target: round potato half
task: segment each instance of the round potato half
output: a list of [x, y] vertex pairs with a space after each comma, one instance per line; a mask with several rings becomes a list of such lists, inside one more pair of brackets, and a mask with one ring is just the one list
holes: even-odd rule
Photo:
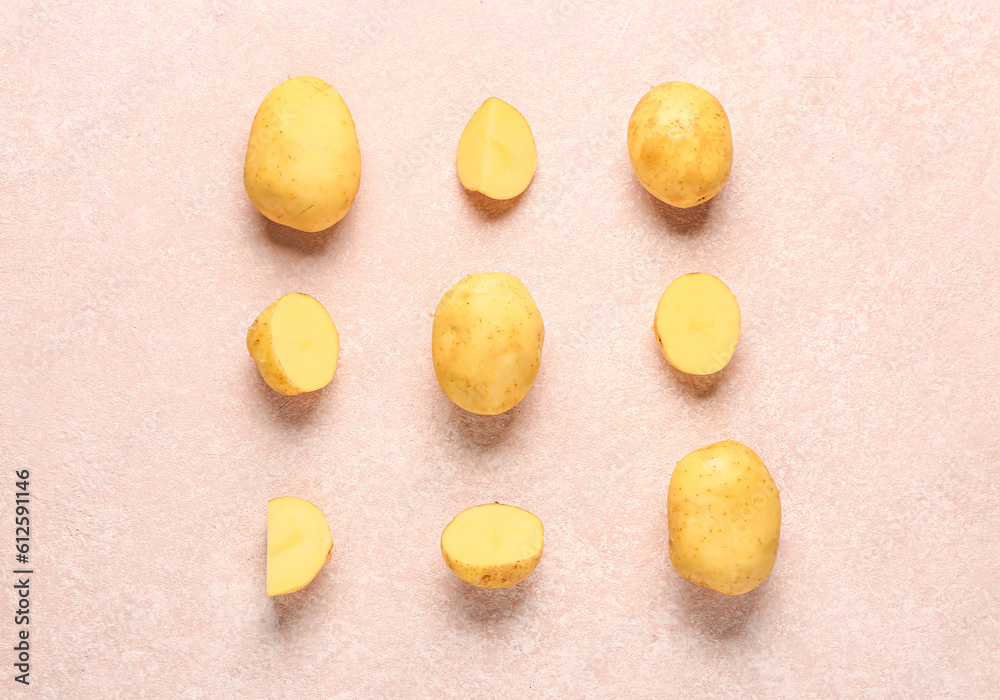
[[523, 509], [514, 506], [494, 503], [468, 508], [457, 515], [443, 531], [441, 539], [442, 554], [449, 568], [466, 583], [483, 588], [503, 588], [515, 585], [529, 576], [537, 565], [542, 553], [544, 536], [542, 522], [538, 517]]
[[331, 381], [336, 371], [339, 351], [339, 334], [327, 311], [319, 301], [307, 294], [291, 293], [283, 296], [268, 306], [257, 318], [248, 330], [246, 341], [248, 350], [267, 385], [281, 394], [294, 395], [320, 389]]
[[737, 300], [728, 287], [719, 278], [707, 273], [690, 273], [677, 278], [667, 288], [661, 297], [655, 313], [653, 329], [665, 357], [677, 370], [694, 375], [705, 375], [718, 372], [728, 364], [735, 351], [741, 333], [741, 317]]

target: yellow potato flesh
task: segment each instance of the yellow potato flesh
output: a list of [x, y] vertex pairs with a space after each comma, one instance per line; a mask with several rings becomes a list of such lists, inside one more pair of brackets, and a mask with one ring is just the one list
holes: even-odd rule
[[530, 128], [526, 120], [513, 106], [492, 96], [475, 112], [462, 134], [458, 145], [457, 164], [459, 178], [465, 188], [498, 200], [510, 199], [522, 193], [530, 183], [536, 168], [536, 148]]
[[544, 337], [544, 327], [540, 313], [529, 292], [517, 277], [505, 273], [478, 273], [462, 279], [443, 296], [434, 315], [432, 334], [432, 350], [435, 373], [442, 390], [461, 408], [481, 415], [493, 415], [505, 412], [519, 403], [529, 391], [538, 373]]
[[679, 370], [693, 375], [706, 375], [719, 371], [731, 360], [740, 336], [741, 317], [736, 298], [722, 281], [709, 273], [693, 273], [679, 277], [670, 284], [662, 296], [656, 310], [654, 321], [654, 332], [666, 359]]
[[543, 549], [543, 527], [539, 518], [523, 509], [503, 504], [486, 504], [467, 509], [458, 514], [444, 530], [441, 540], [442, 554], [450, 569], [466, 583], [483, 588], [503, 588], [515, 585], [529, 576], [536, 567]]
[[266, 591], [268, 596], [276, 596], [297, 591], [310, 583], [329, 558], [332, 547], [332, 535], [328, 524], [320, 509], [306, 500], [294, 497], [280, 497], [268, 501], [267, 528], [267, 554]]
[[668, 490], [668, 519], [670, 559], [677, 572], [684, 578], [727, 595], [738, 595], [754, 589], [768, 577], [775, 563], [780, 533], [781, 511], [778, 489], [764, 464], [754, 452], [739, 442], [730, 440], [710, 445], [689, 454], [679, 461], [671, 477]]
[[247, 347], [265, 382], [274, 390], [285, 395], [292, 395], [320, 389], [330, 382], [336, 370], [339, 350], [339, 336], [332, 319], [319, 301], [308, 295], [293, 293], [279, 298], [262, 312], [248, 330]]
[[354, 122], [346, 103], [332, 86], [318, 78], [307, 76], [284, 81], [268, 94], [258, 109], [251, 128], [244, 168], [244, 184], [251, 201], [261, 214], [275, 222], [308, 232], [320, 231], [331, 226], [346, 215], [359, 189], [361, 168], [360, 151]]
[[729, 178], [733, 157], [732, 135], [728, 118], [721, 104], [708, 91], [689, 83], [674, 81], [653, 87], [637, 104], [629, 121], [627, 136], [628, 149], [633, 168], [641, 184], [653, 195], [662, 201], [677, 207], [688, 208], [706, 201], [719, 193]]

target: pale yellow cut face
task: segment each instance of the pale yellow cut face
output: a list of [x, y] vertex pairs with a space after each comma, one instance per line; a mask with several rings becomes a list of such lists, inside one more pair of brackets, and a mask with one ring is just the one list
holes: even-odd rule
[[653, 195], [662, 201], [677, 207], [688, 208], [704, 202], [718, 194], [729, 179], [733, 157], [733, 146], [730, 124], [725, 111], [717, 99], [704, 89], [686, 82], [674, 81], [655, 86], [639, 100], [629, 120], [627, 136], [628, 149], [633, 168], [641, 184]]
[[543, 550], [543, 527], [539, 518], [523, 509], [503, 504], [486, 504], [467, 509], [458, 514], [444, 530], [441, 540], [442, 553], [449, 568], [465, 582], [483, 588], [502, 588], [512, 586], [524, 580], [535, 569]]
[[326, 309], [314, 297], [293, 292], [280, 298], [262, 312], [248, 330], [247, 347], [265, 382], [274, 390], [285, 395], [293, 395], [322, 388], [330, 382], [336, 371], [339, 348], [338, 332]]
[[524, 398], [532, 386], [539, 370], [544, 339], [544, 327], [540, 313], [529, 292], [517, 277], [504, 273], [478, 273], [462, 279], [443, 296], [434, 315], [432, 334], [432, 354], [436, 376], [444, 393], [461, 408], [481, 415], [495, 415], [511, 409]]
[[328, 524], [320, 509], [306, 500], [294, 497], [280, 497], [268, 501], [267, 530], [267, 574], [266, 591], [268, 596], [276, 596], [297, 591], [311, 582], [329, 558], [332, 547], [332, 535]]
[[528, 187], [536, 168], [536, 148], [529, 125], [520, 112], [507, 103], [492, 96], [475, 112], [462, 134], [458, 145], [457, 164], [459, 178], [465, 188], [498, 200], [510, 199], [520, 194]]
[[680, 276], [670, 284], [662, 296], [656, 310], [654, 321], [654, 332], [666, 359], [679, 370], [693, 375], [706, 375], [719, 371], [728, 364], [736, 348], [740, 335], [741, 317], [736, 298], [722, 281], [709, 273], [694, 273]]
[[677, 572], [684, 578], [727, 595], [738, 595], [754, 589], [768, 577], [775, 563], [780, 533], [781, 511], [778, 489], [759, 456], [740, 442], [727, 440], [694, 451], [679, 461], [670, 479], [667, 502], [670, 559]]
[[360, 150], [353, 118], [345, 102], [333, 87], [318, 77], [304, 76], [285, 81], [272, 90], [261, 104], [252, 123], [244, 166], [244, 184], [250, 200], [263, 215], [275, 222], [308, 232], [320, 231], [331, 226], [346, 215], [359, 189], [361, 170]]

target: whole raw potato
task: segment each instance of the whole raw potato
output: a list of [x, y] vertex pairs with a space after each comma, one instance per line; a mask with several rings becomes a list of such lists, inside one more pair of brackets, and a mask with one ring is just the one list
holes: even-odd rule
[[478, 414], [493, 415], [505, 412], [521, 401], [531, 388], [539, 369], [544, 338], [544, 327], [540, 313], [527, 289], [516, 276], [504, 273], [478, 273], [460, 280], [442, 297], [434, 316], [432, 332], [432, 350], [435, 373], [442, 390], [461, 408]]
[[669, 555], [674, 568], [684, 578], [727, 595], [738, 595], [754, 589], [768, 577], [775, 563], [780, 532], [781, 514], [779, 493], [765, 465], [754, 452], [740, 442], [725, 440], [694, 451], [679, 461], [671, 477], [668, 490]]
[[640, 99], [629, 120], [627, 139], [632, 166], [641, 184], [658, 199], [676, 207], [687, 208], [705, 202], [720, 192], [730, 176], [733, 156], [731, 129], [725, 110], [715, 97], [702, 88], [685, 82], [675, 81], [653, 87]]
[[361, 166], [359, 145], [352, 116], [344, 100], [329, 84], [316, 77], [305, 76], [284, 81], [270, 92], [259, 107], [251, 128], [244, 169], [244, 184], [252, 203], [265, 216], [275, 222], [308, 232], [321, 231], [333, 225], [346, 215], [359, 189]]

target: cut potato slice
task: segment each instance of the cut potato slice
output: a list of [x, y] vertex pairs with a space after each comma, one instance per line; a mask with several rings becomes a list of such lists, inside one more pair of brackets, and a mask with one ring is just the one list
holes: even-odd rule
[[469, 508], [458, 514], [444, 530], [441, 540], [442, 553], [449, 568], [466, 583], [483, 588], [503, 588], [513, 586], [528, 577], [536, 567], [543, 550], [543, 528], [541, 520], [526, 510], [513, 506], [494, 503]]
[[299, 590], [311, 582], [329, 558], [332, 547], [332, 536], [328, 523], [319, 508], [304, 499], [293, 497], [280, 497], [268, 500], [267, 529], [267, 574], [266, 591], [268, 596], [281, 595]]
[[727, 365], [734, 352], [740, 336], [741, 317], [736, 298], [721, 280], [709, 273], [693, 273], [679, 277], [670, 284], [659, 301], [654, 320], [654, 332], [666, 359], [678, 370], [692, 375], [705, 375], [717, 372]]
[[534, 140], [528, 123], [518, 110], [509, 104], [495, 97], [489, 97], [474, 114], [463, 132], [458, 145], [457, 164], [459, 178], [464, 188], [481, 193], [495, 200], [508, 200], [520, 194], [528, 187], [535, 171], [537, 156]]
[[339, 351], [339, 335], [331, 318], [320, 302], [307, 294], [291, 293], [283, 296], [266, 308], [249, 328], [247, 336], [247, 347], [263, 378], [270, 387], [281, 394], [294, 395], [322, 388], [330, 382], [336, 370]]

